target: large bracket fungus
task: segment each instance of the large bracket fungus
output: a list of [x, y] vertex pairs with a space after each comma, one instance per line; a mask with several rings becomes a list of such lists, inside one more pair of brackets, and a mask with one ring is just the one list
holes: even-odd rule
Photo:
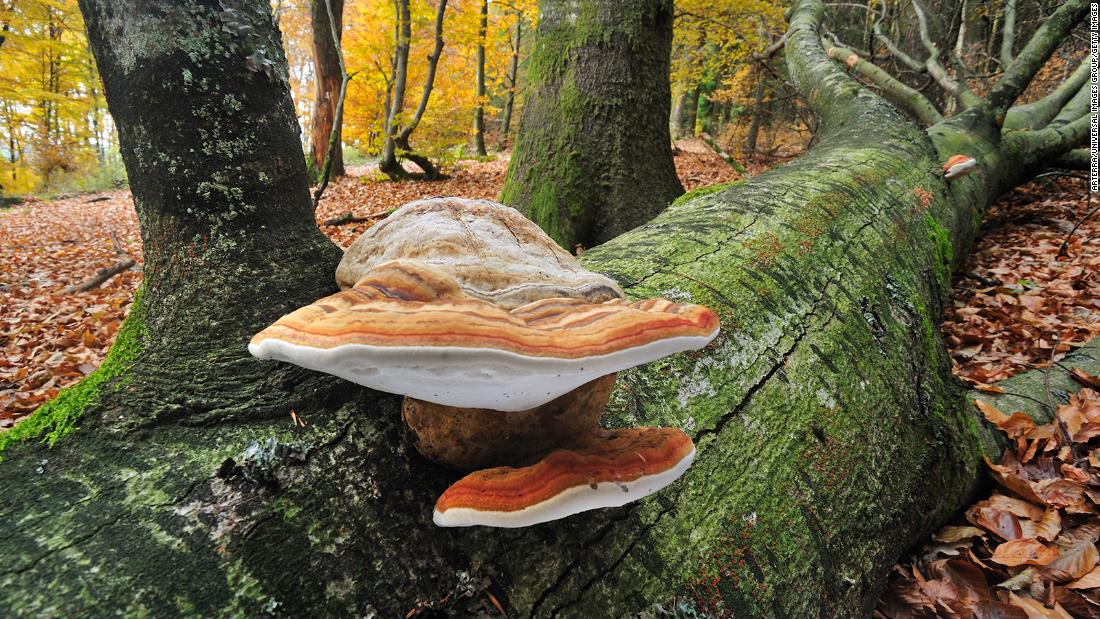
[[666, 428], [600, 429], [598, 421], [612, 389], [616, 372], [672, 354], [705, 346], [719, 333], [717, 314], [705, 307], [659, 299], [628, 302], [612, 279], [588, 271], [513, 208], [482, 200], [437, 198], [409, 203], [355, 241], [336, 270], [341, 291], [284, 316], [252, 338], [248, 350], [257, 357], [281, 360], [339, 376], [365, 386], [406, 396], [402, 414], [424, 457], [459, 470], [499, 467], [470, 474], [446, 491], [436, 506], [435, 522], [442, 526], [525, 526], [600, 507], [617, 506], [650, 494], [671, 483], [686, 470], [695, 452], [690, 439], [679, 430]]

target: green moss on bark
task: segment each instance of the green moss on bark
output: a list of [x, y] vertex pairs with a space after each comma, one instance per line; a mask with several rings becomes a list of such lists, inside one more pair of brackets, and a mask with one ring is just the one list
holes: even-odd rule
[[77, 423], [84, 411], [98, 402], [105, 389], [117, 388], [112, 381], [121, 377], [143, 351], [146, 333], [142, 300], [142, 287], [136, 293], [128, 315], [120, 326], [114, 342], [100, 367], [73, 386], [64, 389], [53, 399], [40, 406], [27, 418], [10, 430], [0, 435], [0, 462], [6, 448], [14, 443], [41, 437], [50, 447], [60, 439], [77, 429]]

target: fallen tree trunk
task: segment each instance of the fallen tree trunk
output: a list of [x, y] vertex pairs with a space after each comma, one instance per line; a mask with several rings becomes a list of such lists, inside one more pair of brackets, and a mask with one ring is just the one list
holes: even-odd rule
[[[719, 616], [852, 616], [869, 613], [895, 558], [963, 504], [980, 480], [980, 455], [998, 448], [953, 375], [937, 329], [953, 266], [962, 261], [985, 205], [1061, 139], [1074, 140], [1077, 125], [1000, 147], [992, 114], [974, 113], [924, 132], [883, 101], [859, 87], [825, 56], [816, 30], [823, 6], [816, 0], [799, 0], [793, 10], [787, 48], [791, 72], [822, 120], [820, 145], [791, 164], [749, 180], [688, 194], [650, 223], [583, 254], [587, 266], [614, 276], [632, 297], [660, 295], [708, 304], [720, 312], [724, 331], [711, 347], [622, 373], [605, 422], [609, 425], [679, 425], [696, 439], [697, 461], [677, 484], [646, 501], [521, 530], [439, 529], [431, 524], [431, 504], [456, 475], [417, 457], [401, 427], [398, 397], [360, 389], [339, 380], [272, 368], [246, 357], [246, 338], [298, 297], [267, 301], [219, 336], [225, 350], [151, 352], [155, 335], [127, 334], [141, 343], [79, 408], [81, 428], [49, 448], [34, 442], [8, 446], [0, 471], [0, 615], [74, 615], [107, 608], [147, 614], [351, 615], [413, 616], [431, 609], [460, 613], [504, 607], [511, 616], [616, 616], [678, 603]], [[216, 298], [230, 286], [237, 297], [271, 288], [280, 275], [255, 268], [235, 280], [211, 279], [202, 290], [212, 313], [203, 324], [220, 329], [231, 308]], [[947, 186], [939, 169], [943, 158], [969, 152], [981, 162], [978, 171]], [[331, 273], [331, 259], [308, 258], [320, 279]], [[157, 380], [180, 376], [188, 368], [201, 368], [193, 380]], [[1071, 0], [1064, 5], [1083, 14], [1086, 3]], [[142, 325], [144, 300], [130, 325]]]

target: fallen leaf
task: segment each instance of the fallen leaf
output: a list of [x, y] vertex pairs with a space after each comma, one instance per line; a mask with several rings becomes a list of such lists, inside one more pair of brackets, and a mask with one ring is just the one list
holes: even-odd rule
[[1048, 547], [1036, 539], [1025, 538], [1007, 541], [999, 545], [994, 551], [991, 560], [1002, 565], [1010, 566], [1029, 565], [1046, 565], [1058, 558], [1059, 552], [1056, 548]]

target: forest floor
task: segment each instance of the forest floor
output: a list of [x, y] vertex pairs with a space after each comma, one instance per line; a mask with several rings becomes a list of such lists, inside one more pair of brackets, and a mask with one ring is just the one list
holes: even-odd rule
[[[1100, 537], [1100, 491], [1100, 450], [1090, 451], [1084, 445], [1100, 432], [1100, 394], [1086, 390], [1058, 412], [1064, 426], [1078, 429], [1067, 440], [1051, 426], [1030, 425], [1007, 411], [983, 410], [989, 419], [1016, 437], [1020, 448], [992, 469], [995, 478], [1021, 500], [997, 493], [966, 511], [966, 521], [947, 526], [932, 542], [898, 565], [876, 615], [889, 618], [946, 616], [1063, 617], [1100, 617], [1100, 557], [1094, 544]], [[11, 427], [41, 404], [95, 369], [107, 351], [141, 280], [141, 240], [130, 192], [118, 190], [48, 201], [32, 201], [0, 211], [0, 421], [0, 432]], [[1047, 366], [1100, 332], [1100, 215], [1091, 212], [1083, 179], [1048, 177], [1017, 188], [990, 207], [967, 265], [956, 274], [953, 305], [946, 313], [942, 329], [958, 376], [980, 389], [997, 391], [991, 383], [1031, 368]], [[330, 185], [315, 215], [321, 230], [343, 248], [398, 205], [423, 197], [449, 195], [494, 199], [499, 193], [509, 164], [505, 155], [489, 162], [460, 162], [445, 181], [392, 183], [380, 180], [370, 167], [354, 168]], [[735, 179], [737, 174], [698, 140], [679, 144], [675, 167], [686, 190]], [[66, 291], [127, 259], [137, 263], [89, 291]], [[774, 162], [762, 161], [747, 165], [754, 175], [766, 170]], [[1048, 603], [1041, 612], [1033, 605], [1038, 599]]]

